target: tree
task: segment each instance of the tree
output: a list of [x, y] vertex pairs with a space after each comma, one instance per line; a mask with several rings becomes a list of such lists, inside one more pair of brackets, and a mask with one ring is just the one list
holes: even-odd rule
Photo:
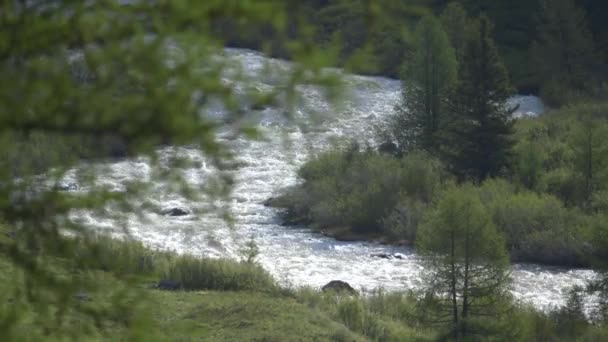
[[410, 61], [406, 63], [403, 75], [403, 89], [401, 102], [396, 108], [396, 112], [391, 119], [389, 125], [390, 135], [396, 142], [401, 151], [419, 148], [434, 152], [436, 145], [435, 136], [441, 127], [444, 114], [444, 101], [448, 90], [456, 80], [457, 64], [456, 57], [446, 34], [442, 29], [438, 20], [432, 16], [426, 16], [421, 19], [416, 28], [414, 42], [415, 51]]
[[436, 322], [451, 324], [453, 336], [457, 338], [471, 334], [469, 321], [477, 317], [498, 316], [496, 304], [505, 294], [508, 283], [508, 258], [503, 237], [498, 233], [473, 186], [466, 184], [459, 187], [454, 187], [446, 191], [435, 208], [426, 217], [418, 231], [417, 246], [427, 265], [426, 272], [426, 288], [429, 294], [437, 303], [437, 310]]
[[549, 1], [543, 0], [541, 4], [541, 14], [540, 23], [537, 29], [537, 37], [532, 46], [531, 51], [538, 77], [541, 81], [541, 95], [549, 104], [558, 106], [567, 102], [578, 93], [586, 92], [593, 76], [592, 71], [596, 61], [593, 38], [585, 15], [585, 11], [572, 0], [553, 0]]
[[605, 118], [603, 118], [602, 108], [591, 105], [584, 105], [579, 107], [584, 113], [580, 114], [575, 122], [570, 139], [569, 144], [573, 151], [573, 173], [581, 181], [582, 201], [589, 207], [593, 195], [596, 190], [600, 189], [602, 184], [605, 184], [605, 175], [602, 174], [606, 164], [606, 155], [608, 148], [604, 138], [607, 132], [607, 126]]
[[440, 152], [454, 173], [462, 179], [469, 178], [481, 180], [498, 175], [501, 171], [509, 166], [512, 146], [513, 122], [511, 116], [515, 109], [507, 106], [506, 101], [512, 92], [507, 71], [503, 63], [491, 37], [491, 22], [483, 15], [479, 20], [473, 21], [468, 28], [465, 54], [463, 62], [460, 67], [460, 79], [458, 85], [448, 98], [447, 111], [450, 120], [443, 131], [443, 140]]
[[[85, 223], [72, 220], [70, 214], [78, 210], [94, 210], [104, 215], [109, 204], [137, 214], [142, 208], [132, 201], [157, 179], [130, 183], [125, 191], [111, 191], [98, 182], [95, 165], [79, 158], [75, 146], [84, 145], [100, 150], [108, 137], [120, 142], [127, 154], [149, 158], [155, 167], [158, 160], [155, 150], [162, 144], [185, 145], [198, 149], [219, 171], [215, 188], [209, 190], [209, 195], [227, 196], [233, 179], [224, 171], [235, 152], [214, 135], [221, 124], [208, 110], [210, 102], [222, 104], [235, 135], [255, 136], [255, 129], [239, 122], [243, 115], [238, 99], [242, 98], [234, 82], [225, 82], [225, 76], [232, 75], [241, 85], [253, 80], [224, 55], [223, 43], [215, 31], [219, 19], [229, 19], [242, 32], [268, 24], [276, 31], [278, 39], [286, 26], [287, 7], [284, 3], [264, 1], [246, 2], [202, 1], [3, 1], [0, 5], [0, 72], [5, 80], [0, 86], [0, 155], [16, 156], [18, 168], [5, 158], [0, 158], [0, 249], [3, 271], [6, 259], [18, 276], [1, 291], [15, 304], [0, 306], [0, 331], [6, 340], [22, 340], [20, 324], [25, 320], [34, 322], [46, 339], [64, 339], [85, 340], [113, 314], [109, 307], [121, 308], [120, 316], [127, 317], [134, 304], [131, 296], [119, 292], [103, 306], [90, 307], [73, 302], [73, 295], [79, 291], [95, 291], [97, 278], [95, 271], [104, 267], [92, 248], [75, 248], [79, 246], [94, 246], [93, 233]], [[252, 102], [269, 101], [278, 97], [294, 99], [296, 84], [322, 85], [327, 90], [338, 90], [335, 77], [319, 71], [328, 59], [306, 39], [290, 40], [290, 52], [296, 62], [292, 73], [286, 74], [285, 86], [266, 92], [246, 95]], [[80, 186], [88, 190], [76, 195], [45, 184], [58, 182], [71, 169], [77, 166]], [[152, 173], [171, 182], [187, 196], [194, 196], [177, 167]], [[29, 152], [39, 150], [49, 161], [33, 169], [35, 155]], [[67, 274], [58, 274], [56, 256], [66, 260]], [[66, 141], [66, 149], [59, 151], [49, 142]], [[64, 323], [75, 315], [79, 321], [78, 325]], [[28, 332], [27, 339], [36, 339], [36, 332]], [[131, 319], [125, 328], [138, 328]], [[75, 158], [64, 158], [64, 154], [73, 154]]]
[[462, 5], [456, 2], [450, 2], [441, 13], [440, 19], [444, 30], [447, 34], [450, 40], [450, 42], [455, 51], [456, 56], [459, 63], [462, 63], [466, 39], [467, 14]]

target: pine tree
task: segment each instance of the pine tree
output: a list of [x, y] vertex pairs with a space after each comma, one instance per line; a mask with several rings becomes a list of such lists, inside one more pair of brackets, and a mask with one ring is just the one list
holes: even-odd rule
[[447, 190], [435, 209], [428, 215], [418, 231], [417, 246], [427, 265], [426, 272], [426, 281], [428, 293], [427, 299], [434, 303], [437, 310], [433, 320], [439, 323], [449, 323], [453, 335], [456, 339], [467, 336], [470, 332], [469, 327], [471, 319], [477, 317], [492, 317], [500, 314], [497, 303], [505, 293], [508, 282], [508, 258], [504, 240], [493, 224], [489, 215], [484, 208], [474, 187], [469, 184]]
[[491, 22], [483, 15], [479, 20], [472, 22], [467, 29], [467, 39], [463, 62], [460, 67], [460, 77], [459, 84], [449, 97], [448, 110], [450, 121], [443, 133], [443, 144], [441, 148], [441, 154], [454, 173], [462, 179], [469, 178], [480, 180], [497, 175], [508, 166], [511, 155], [513, 126], [511, 116], [515, 108], [507, 108], [506, 101], [512, 92], [507, 71], [491, 37]]
[[443, 28], [449, 37], [451, 44], [455, 51], [458, 61], [462, 62], [466, 37], [466, 30], [467, 14], [462, 5], [456, 2], [450, 2], [442, 12], [440, 18]]
[[424, 16], [417, 26], [415, 33], [415, 52], [410, 61], [406, 64], [403, 76], [403, 91], [401, 103], [397, 106], [395, 115], [391, 118], [390, 130], [401, 151], [418, 148], [433, 151], [436, 145], [435, 136], [440, 128], [444, 113], [444, 101], [449, 89], [455, 81], [457, 76], [457, 63], [454, 51], [450, 45], [448, 38], [437, 19], [432, 16]]
[[592, 68], [596, 62], [593, 38], [591, 34], [584, 10], [575, 4], [574, 0], [543, 0], [541, 3], [542, 11], [536, 40], [533, 44], [531, 51], [538, 77], [541, 82], [541, 96], [552, 105], [561, 105], [569, 100], [578, 93], [586, 91], [592, 77]]

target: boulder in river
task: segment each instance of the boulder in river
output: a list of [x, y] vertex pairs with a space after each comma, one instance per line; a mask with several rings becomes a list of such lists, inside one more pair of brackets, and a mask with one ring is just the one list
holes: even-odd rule
[[79, 188], [78, 184], [71, 182], [60, 182], [54, 187], [59, 191], [77, 191]]
[[170, 208], [162, 210], [162, 215], [173, 217], [177, 217], [190, 215], [190, 211], [186, 209], [177, 207], [172, 207], [174, 208]]
[[384, 259], [392, 260], [393, 259], [397, 259], [401, 260], [404, 259], [404, 255], [403, 255], [399, 253], [392, 254], [384, 253], [375, 253], [377, 254], [372, 254], [369, 256]]
[[322, 287], [322, 291], [326, 292], [328, 291], [343, 292], [347, 292], [351, 294], [357, 294], [357, 291], [353, 288], [346, 282], [339, 280], [333, 280], [328, 283]]

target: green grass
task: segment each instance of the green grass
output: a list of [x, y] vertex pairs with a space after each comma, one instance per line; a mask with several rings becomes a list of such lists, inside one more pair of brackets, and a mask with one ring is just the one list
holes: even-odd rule
[[[0, 329], [2, 341], [352, 341], [435, 341], [445, 332], [444, 326], [425, 321], [421, 304], [414, 294], [377, 292], [367, 296], [353, 296], [321, 292], [313, 288], [293, 289], [280, 288], [262, 267], [237, 261], [201, 259], [145, 249], [140, 243], [119, 241], [103, 238], [93, 239], [89, 245], [65, 243], [78, 257], [40, 256], [40, 263], [58, 285], [52, 292], [39, 281], [49, 282], [51, 278], [29, 277], [35, 281], [28, 283], [22, 272], [10, 262], [10, 249], [15, 243], [0, 225]], [[608, 334], [605, 326], [582, 325], [579, 332], [559, 332], [560, 318], [505, 302], [505, 306], [512, 306], [508, 314], [497, 320], [483, 321], [483, 326], [491, 328], [494, 339], [531, 341], [542, 340], [567, 341], [580, 335], [584, 341]], [[176, 291], [157, 290], [154, 286], [158, 281], [167, 277], [182, 282], [184, 290]], [[78, 298], [84, 292], [86, 299]], [[84, 262], [92, 257], [94, 262]]]
[[365, 341], [366, 339], [350, 331], [343, 325], [333, 320], [320, 311], [311, 309], [292, 298], [252, 292], [174, 292], [150, 291], [151, 296], [158, 304], [157, 308], [164, 308], [152, 316], [161, 329], [162, 339], [180, 341], [304, 341]]
[[279, 289], [272, 277], [260, 266], [254, 263], [240, 262], [236, 262], [231, 260], [217, 259], [204, 259], [186, 255], [174, 258], [162, 273], [162, 278], [177, 281], [184, 290], [197, 290], [212, 289], [226, 291], [236, 291], [245, 290], [250, 291], [273, 292]]
[[[53, 276], [53, 280], [63, 284], [51, 291], [40, 283], [28, 283], [22, 272], [10, 262], [9, 251], [16, 242], [6, 236], [6, 229], [0, 229], [0, 327], [4, 341], [62, 341], [66, 340], [87, 341], [271, 341], [368, 341], [361, 334], [352, 331], [326, 312], [308, 305], [298, 298], [293, 292], [279, 288], [267, 272], [257, 265], [227, 260], [202, 259], [149, 250], [137, 242], [126, 242], [98, 236], [87, 243], [65, 243], [67, 249], [76, 257], [70, 258], [47, 255], [40, 258], [40, 262]], [[167, 278], [181, 281], [187, 290], [165, 291], [154, 289], [154, 283]], [[79, 293], [86, 293], [86, 300], [77, 297]]]

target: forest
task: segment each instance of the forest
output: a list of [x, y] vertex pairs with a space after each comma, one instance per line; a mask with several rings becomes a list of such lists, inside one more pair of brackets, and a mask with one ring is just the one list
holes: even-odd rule
[[[52, 1], [8, 1], [0, 3], [0, 182], [0, 331], [5, 341], [191, 341], [608, 341], [608, 79], [608, 2], [601, 0], [429, 0], [143, 1]], [[545, 103], [541, 113], [522, 113], [512, 99], [525, 94]]]

